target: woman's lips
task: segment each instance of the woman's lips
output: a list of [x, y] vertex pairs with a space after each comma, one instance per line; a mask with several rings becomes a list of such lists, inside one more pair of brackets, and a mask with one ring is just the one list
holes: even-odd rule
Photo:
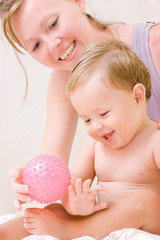
[[75, 41], [72, 42], [72, 43], [68, 48], [59, 59], [61, 60], [65, 60], [69, 58], [73, 51], [75, 47]]

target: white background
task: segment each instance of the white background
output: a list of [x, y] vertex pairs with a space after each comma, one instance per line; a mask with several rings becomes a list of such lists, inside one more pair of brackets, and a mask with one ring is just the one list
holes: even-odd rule
[[[29, 56], [25, 57], [21, 57], [28, 75], [29, 81], [29, 88], [26, 102], [23, 105], [22, 102], [25, 90], [25, 76], [14, 55], [12, 50], [8, 45], [5, 40], [3, 42], [1, 34], [0, 39], [0, 163], [0, 215], [16, 211], [13, 206], [14, 195], [10, 184], [10, 180], [8, 176], [8, 170], [12, 167], [20, 165], [20, 166], [24, 166], [26, 162], [39, 153], [44, 132], [46, 112], [46, 96], [48, 83], [51, 69], [43, 66], [31, 59]], [[133, 22], [152, 21], [160, 21], [160, 0], [88, 0], [89, 5], [93, 7], [88, 7], [88, 11], [92, 12], [99, 18], [104, 20]], [[72, 162], [77, 155], [80, 148], [85, 137], [85, 129], [81, 122], [80, 122], [74, 143], [71, 158]]]

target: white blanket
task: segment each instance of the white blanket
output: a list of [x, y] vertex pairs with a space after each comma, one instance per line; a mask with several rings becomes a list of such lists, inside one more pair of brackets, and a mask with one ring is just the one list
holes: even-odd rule
[[[139, 230], [132, 228], [127, 228], [129, 229], [124, 229], [117, 231], [113, 232], [104, 238], [103, 240], [160, 240], [160, 236], [148, 233], [144, 231]], [[59, 240], [50, 236], [29, 236], [29, 237], [22, 239], [25, 240]], [[97, 240], [88, 236], [84, 236], [79, 238], [73, 239], [76, 240]]]
[[[147, 232], [132, 228], [127, 228], [129, 229], [124, 229], [117, 231], [113, 232], [107, 236], [103, 239], [101, 240], [160, 240], [160, 236], [158, 235], [147, 233]], [[28, 237], [21, 240], [57, 240], [59, 239], [46, 235], [41, 236], [37, 235], [32, 235]], [[19, 217], [21, 215], [15, 214], [10, 214], [0, 217], [0, 224], [15, 218]], [[84, 236], [80, 237], [72, 240], [97, 240], [93, 238], [88, 236]]]

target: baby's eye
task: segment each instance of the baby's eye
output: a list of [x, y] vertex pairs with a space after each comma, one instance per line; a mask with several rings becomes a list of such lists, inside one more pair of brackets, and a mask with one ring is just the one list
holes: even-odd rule
[[91, 119], [87, 119], [86, 121], [85, 119], [85, 124], [86, 124], [90, 123]]
[[100, 116], [106, 116], [107, 115], [109, 111], [107, 111], [105, 112], [100, 114]]
[[32, 52], [33, 51], [36, 51], [39, 47], [40, 46], [40, 42], [37, 42], [33, 48]]

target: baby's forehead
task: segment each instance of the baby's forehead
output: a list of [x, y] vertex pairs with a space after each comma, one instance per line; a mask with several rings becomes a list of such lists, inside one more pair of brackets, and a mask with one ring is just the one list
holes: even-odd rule
[[107, 73], [107, 72], [108, 71], [104, 72], [100, 69], [98, 69], [96, 70], [90, 74], [91, 75], [87, 78], [89, 79], [86, 79], [86, 82], [90, 82], [90, 84], [99, 84], [103, 85], [104, 88], [106, 88], [110, 89], [115, 88], [115, 84], [114, 86], [112, 79], [110, 79]]

